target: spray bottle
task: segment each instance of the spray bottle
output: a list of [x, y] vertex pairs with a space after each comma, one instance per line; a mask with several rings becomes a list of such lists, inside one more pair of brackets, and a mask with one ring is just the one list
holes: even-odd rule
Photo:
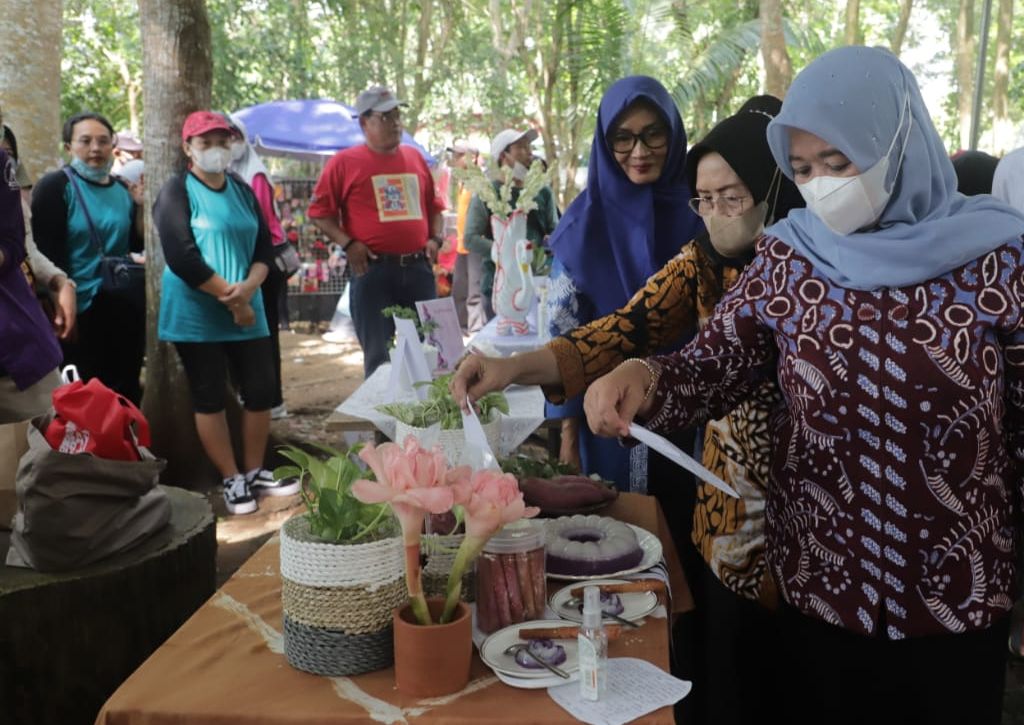
[[603, 617], [600, 599], [600, 589], [596, 586], [587, 586], [584, 590], [584, 602], [581, 625], [578, 638], [578, 650], [580, 677], [580, 692], [583, 699], [593, 701], [599, 700], [605, 692], [607, 677], [607, 635], [603, 626]]

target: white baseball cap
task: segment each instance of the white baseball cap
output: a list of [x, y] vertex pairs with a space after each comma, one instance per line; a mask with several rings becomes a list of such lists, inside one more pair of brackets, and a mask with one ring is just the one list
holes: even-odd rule
[[500, 155], [512, 144], [524, 139], [530, 142], [538, 138], [538, 133], [535, 129], [519, 130], [509, 128], [503, 130], [496, 135], [491, 142], [491, 159], [497, 165]]

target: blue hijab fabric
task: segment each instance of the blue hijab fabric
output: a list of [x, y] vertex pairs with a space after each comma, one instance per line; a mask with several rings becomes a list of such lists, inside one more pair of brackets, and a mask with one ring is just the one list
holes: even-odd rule
[[[785, 98], [782, 111], [767, 128], [769, 144], [781, 171], [792, 179], [788, 132], [791, 127], [817, 135], [843, 152], [863, 173], [879, 162], [894, 140], [885, 187], [894, 184], [892, 195], [880, 218], [878, 228], [846, 235], [835, 234], [809, 209], [797, 209], [766, 230], [804, 255], [833, 282], [841, 287], [865, 290], [917, 284], [942, 275], [1024, 234], [1024, 215], [988, 195], [965, 197], [957, 191], [957, 181], [953, 166], [930, 117], [913, 74], [891, 52], [875, 48], [849, 46], [826, 52], [797, 75]], [[909, 98], [910, 120], [899, 118]]]
[[[616, 81], [606, 92], [600, 104], [590, 158], [587, 187], [570, 205], [550, 239], [549, 245], [577, 286], [593, 303], [597, 317], [606, 315], [626, 303], [637, 290], [703, 228], [703, 224], [686, 204], [691, 195], [685, 176], [686, 137], [681, 116], [672, 98], [661, 83], [647, 76], [631, 76]], [[636, 185], [629, 180], [616, 161], [606, 140], [621, 112], [638, 99], [646, 99], [658, 108], [670, 131], [669, 149], [660, 178], [653, 184]]]

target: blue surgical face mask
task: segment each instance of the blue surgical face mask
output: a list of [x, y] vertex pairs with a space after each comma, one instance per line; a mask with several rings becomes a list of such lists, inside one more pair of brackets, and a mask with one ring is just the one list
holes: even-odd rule
[[79, 175], [86, 180], [99, 183], [106, 182], [113, 164], [113, 159], [108, 159], [103, 166], [98, 168], [90, 165], [76, 156], [70, 163], [71, 168]]

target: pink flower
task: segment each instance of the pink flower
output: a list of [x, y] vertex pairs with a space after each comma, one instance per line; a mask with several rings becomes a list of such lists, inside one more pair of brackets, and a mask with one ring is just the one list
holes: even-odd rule
[[386, 443], [379, 446], [368, 445], [358, 454], [374, 471], [376, 481], [361, 479], [352, 482], [352, 493], [357, 499], [366, 503], [389, 502], [402, 527], [406, 562], [406, 582], [412, 610], [420, 623], [426, 625], [432, 622], [422, 589], [420, 559], [420, 537], [425, 513], [444, 513], [452, 507], [454, 498], [452, 489], [447, 485], [448, 469], [445, 457], [439, 448], [429, 451], [422, 448], [415, 436], [407, 436], [402, 447], [395, 443]]
[[459, 548], [448, 579], [446, 602], [441, 618], [442, 623], [449, 621], [461, 596], [462, 576], [490, 538], [505, 525], [521, 519], [536, 516], [540, 508], [526, 507], [516, 479], [513, 475], [491, 470], [481, 470], [473, 472], [467, 467], [459, 467], [448, 472], [447, 481], [454, 494], [455, 503], [462, 506], [464, 510], [466, 535]]
[[373, 470], [377, 481], [360, 479], [352, 483], [352, 493], [357, 499], [366, 503], [389, 502], [401, 524], [406, 542], [418, 541], [425, 512], [438, 514], [450, 510], [453, 504], [453, 492], [446, 484], [447, 464], [444, 454], [437, 448], [430, 450], [423, 449], [414, 436], [407, 436], [403, 447], [395, 443], [386, 443], [379, 446], [368, 445], [358, 454]]
[[535, 516], [539, 513], [539, 508], [526, 506], [514, 475], [492, 470], [480, 470], [469, 474], [467, 469], [455, 469], [449, 473], [448, 478], [456, 503], [464, 507], [467, 539], [486, 541], [505, 525], [514, 521]]

